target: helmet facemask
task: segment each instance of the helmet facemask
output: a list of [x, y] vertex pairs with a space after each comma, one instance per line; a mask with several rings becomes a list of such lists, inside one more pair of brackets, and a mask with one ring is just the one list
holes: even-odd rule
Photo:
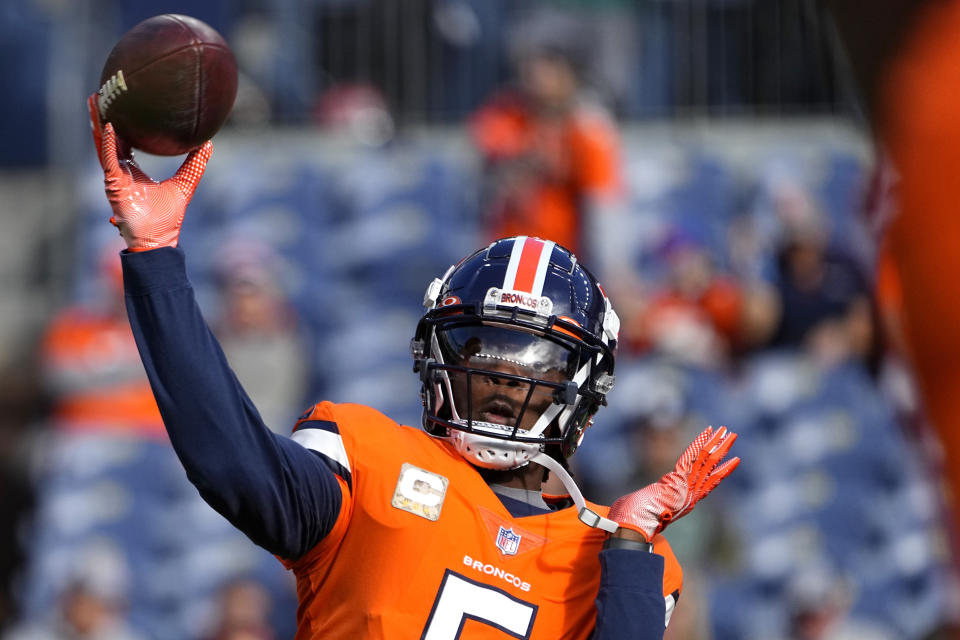
[[424, 358], [420, 364], [425, 403], [424, 422], [428, 432], [447, 437], [464, 457], [477, 466], [495, 469], [510, 469], [523, 466], [542, 451], [563, 460], [574, 452], [592, 415], [603, 402], [613, 356], [601, 345], [590, 345], [576, 335], [577, 326], [553, 318], [548, 323], [526, 321], [515, 313], [509, 322], [495, 319], [483, 320], [467, 309], [449, 309], [430, 320], [422, 336]]
[[563, 462], [579, 445], [583, 432], [613, 384], [614, 357], [619, 321], [600, 285], [569, 251], [548, 240], [520, 236], [499, 240], [467, 257], [429, 285], [423, 300], [428, 312], [422, 317], [411, 345], [417, 371], [421, 374], [424, 428], [433, 435], [450, 439], [470, 462], [483, 467], [506, 470], [520, 467], [543, 453]]
[[551, 472], [564, 484], [584, 524], [613, 532], [618, 525], [590, 510], [566, 466], [566, 459], [574, 452], [614, 383], [614, 356], [620, 322], [601, 286], [568, 250], [548, 240], [519, 236], [497, 240], [467, 257], [429, 285], [424, 297], [425, 312], [411, 343], [415, 371], [420, 372], [424, 428], [429, 434], [447, 439], [466, 460], [479, 467], [506, 470], [520, 468], [533, 461]]

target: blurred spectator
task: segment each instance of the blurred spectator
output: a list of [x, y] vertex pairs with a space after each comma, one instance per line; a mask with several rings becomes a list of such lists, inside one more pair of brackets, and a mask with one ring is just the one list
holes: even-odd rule
[[50, 422], [58, 431], [72, 433], [113, 433], [153, 439], [167, 440], [161, 417], [147, 380], [133, 336], [127, 321], [122, 288], [122, 276], [118, 252], [112, 248], [103, 252], [99, 259], [99, 290], [94, 300], [68, 307], [54, 317], [43, 339], [41, 347], [41, 373], [51, 404]]
[[517, 83], [495, 94], [469, 119], [470, 134], [484, 162], [486, 230], [491, 238], [518, 235], [538, 236], [556, 241], [587, 261], [586, 254], [595, 243], [583, 240], [584, 234], [594, 233], [594, 225], [589, 219], [617, 206], [621, 189], [619, 133], [609, 112], [585, 90], [583, 71], [583, 44], [575, 25], [566, 25], [543, 37], [523, 41], [516, 51]]
[[656, 351], [690, 364], [713, 367], [727, 363], [731, 358], [766, 339], [770, 334], [776, 321], [777, 307], [774, 292], [767, 286], [745, 286], [719, 270], [709, 249], [681, 232], [669, 234], [658, 254], [667, 267], [666, 282], [650, 296], [650, 300], [625, 315], [623, 328], [626, 342], [636, 352]]
[[670, 624], [664, 632], [663, 640], [712, 640], [713, 636], [709, 628], [709, 618], [706, 605], [708, 597], [703, 588], [702, 580], [695, 576], [685, 576], [684, 581], [685, 596], [693, 596], [685, 600], [685, 607], [676, 609], [671, 618]]
[[776, 284], [782, 307], [779, 323], [770, 342], [771, 346], [782, 348], [809, 348], [816, 357], [827, 364], [856, 359], [866, 363], [874, 356], [875, 332], [871, 288], [862, 270], [853, 258], [831, 246], [827, 222], [809, 194], [799, 188], [786, 188], [779, 194], [776, 212], [782, 225], [782, 230], [776, 250]]
[[625, 480], [624, 484], [629, 486], [632, 482], [650, 483], [650, 478], [672, 471], [673, 462], [667, 460], [667, 451], [678, 442], [682, 442], [688, 433], [700, 425], [690, 423], [691, 416], [685, 412], [672, 415], [665, 410], [653, 414], [639, 416], [627, 425], [628, 443], [632, 448], [636, 463], [631, 476]]
[[213, 630], [204, 640], [275, 640], [276, 636], [268, 623], [271, 606], [270, 596], [264, 587], [254, 580], [239, 579], [226, 584], [219, 594], [217, 620]]
[[109, 546], [92, 543], [78, 555], [75, 566], [70, 570], [65, 588], [59, 596], [55, 611], [50, 618], [15, 629], [5, 636], [3, 640], [140, 640], [144, 637], [130, 628], [124, 620], [126, 605], [126, 591], [129, 579], [127, 567], [119, 554]]
[[[90, 629], [118, 613], [114, 602], [108, 602], [67, 574], [70, 563], [86, 560], [90, 542], [109, 541], [134, 569], [121, 591], [129, 597], [129, 619], [156, 638], [198, 637], [199, 631], [189, 611], [207, 601], [215, 584], [242, 571], [252, 571], [262, 562], [265, 577], [287, 574], [280, 565], [219, 518], [186, 481], [168, 440], [126, 317], [118, 251], [114, 245], [103, 251], [97, 264], [98, 285], [87, 300], [58, 313], [43, 341], [40, 356], [42, 374], [49, 397], [51, 430], [37, 438], [32, 474], [37, 493], [37, 506], [31, 524], [20, 533], [29, 537], [28, 558], [16, 591], [23, 623], [53, 628], [54, 623]], [[225, 296], [222, 328], [240, 374], [251, 378], [250, 387], [262, 396], [264, 415], [274, 427], [287, 430], [297, 415], [285, 414], [304, 403], [299, 391], [305, 377], [297, 367], [305, 350], [288, 340], [297, 327], [282, 298], [268, 255], [249, 247], [229, 261], [223, 258]], [[43, 620], [62, 597], [65, 622]], [[56, 638], [114, 638], [110, 635], [63, 635]], [[285, 407], [291, 394], [298, 394], [295, 403]]]
[[304, 404], [310, 364], [307, 359], [309, 353], [294, 310], [282, 288], [282, 271], [279, 259], [267, 246], [256, 242], [236, 240], [225, 243], [218, 260], [216, 278], [221, 296], [221, 308], [214, 329], [231, 367], [256, 403], [266, 424], [277, 432], [288, 433], [297, 416], [289, 413]]
[[325, 91], [320, 97], [314, 110], [314, 119], [329, 132], [348, 135], [352, 140], [362, 145], [372, 147], [382, 147], [394, 138], [394, 121], [383, 95], [373, 85], [358, 83], [336, 85]]
[[[90, 299], [68, 306], [57, 313], [43, 333], [36, 358], [48, 431], [34, 431], [24, 447], [27, 473], [37, 495], [32, 524], [23, 523], [18, 535], [30, 537], [25, 547], [27, 558], [16, 590], [19, 617], [34, 622], [51, 610], [58, 597], [63, 620], [56, 622], [76, 629], [76, 637], [115, 637], [97, 629], [112, 627], [117, 603], [110, 601], [88, 571], [106, 571], [106, 564], [119, 562], [91, 558], [74, 533], [94, 530], [98, 525], [122, 519], [141, 498], [128, 498], [127, 487], [100, 481], [107, 469], [118, 469], [125, 464], [133, 466], [138, 446], [163, 447], [168, 440], [126, 317], [118, 249], [113, 245], [98, 254], [93, 275], [96, 282]], [[146, 541], [147, 522], [137, 522], [139, 540]], [[145, 484], [160, 484], [163, 480], [149, 475]], [[76, 499], [70, 504], [63, 499], [72, 490]]]
[[507, 25], [508, 42], [518, 42], [553, 36], [555, 32], [570, 28], [575, 23], [575, 37], [589, 43], [589, 49], [582, 54], [582, 69], [592, 88], [619, 113], [627, 108], [627, 103], [635, 89], [637, 70], [636, 62], [640, 54], [639, 37], [641, 22], [638, 3], [632, 0], [540, 0], [530, 3], [517, 3], [516, 11]]
[[680, 368], [665, 360], [653, 358], [634, 360], [625, 353], [617, 383], [632, 392], [610, 402], [610, 413], [593, 438], [588, 439], [578, 453], [581, 459], [572, 465], [583, 485], [585, 494], [600, 502], [609, 502], [622, 493], [625, 487], [648, 484], [650, 479], [669, 471], [675, 462], [666, 460], [664, 451], [685, 437], [700, 425], [690, 423], [689, 404], [685, 395], [685, 380]]
[[850, 583], [828, 566], [814, 563], [801, 568], [787, 586], [786, 597], [790, 629], [789, 640], [893, 640], [894, 636], [882, 626], [859, 618], [852, 614], [850, 609], [853, 599]]

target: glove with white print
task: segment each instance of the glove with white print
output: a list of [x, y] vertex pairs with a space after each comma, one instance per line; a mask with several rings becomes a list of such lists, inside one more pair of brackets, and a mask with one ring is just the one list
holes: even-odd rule
[[662, 477], [659, 481], [618, 499], [611, 507], [608, 517], [620, 526], [638, 532], [649, 542], [669, 524], [690, 512], [698, 502], [707, 495], [738, 466], [740, 459], [736, 457], [720, 464], [731, 448], [737, 436], [723, 427], [714, 432], [712, 427], [708, 427], [691, 443], [678, 460], [675, 469]]
[[176, 245], [186, 209], [203, 174], [212, 152], [212, 143], [208, 141], [190, 152], [174, 176], [161, 182], [155, 181], [144, 173], [133, 158], [129, 145], [119, 138], [109, 122], [101, 127], [95, 93], [88, 100], [91, 126], [97, 154], [104, 172], [105, 189], [113, 214], [109, 222], [117, 226], [130, 251], [141, 251]]

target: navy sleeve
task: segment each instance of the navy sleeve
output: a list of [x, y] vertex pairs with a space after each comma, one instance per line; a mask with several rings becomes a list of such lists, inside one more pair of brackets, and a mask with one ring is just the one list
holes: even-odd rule
[[341, 509], [341, 491], [335, 475], [318, 455], [288, 438], [270, 432], [230, 368], [224, 354], [202, 316], [186, 274], [184, 253], [177, 248], [165, 248], [122, 255], [127, 311], [140, 354], [171, 441], [190, 479], [205, 501], [258, 544], [277, 556], [293, 560], [305, 554], [330, 531]]
[[662, 593], [664, 568], [664, 558], [658, 554], [626, 549], [608, 549], [600, 552], [601, 572], [601, 584], [596, 601], [597, 614], [595, 630], [590, 640], [662, 640], [665, 630], [666, 601]]

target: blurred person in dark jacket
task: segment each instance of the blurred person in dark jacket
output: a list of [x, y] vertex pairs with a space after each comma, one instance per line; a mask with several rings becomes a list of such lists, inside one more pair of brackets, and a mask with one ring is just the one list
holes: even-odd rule
[[824, 215], [802, 189], [788, 189], [778, 196], [777, 213], [782, 228], [775, 249], [775, 286], [780, 299], [781, 313], [769, 345], [778, 348], [808, 348], [817, 359], [828, 365], [853, 359], [868, 363], [875, 354], [875, 327], [871, 286], [863, 270], [852, 256], [831, 246], [829, 230]]

